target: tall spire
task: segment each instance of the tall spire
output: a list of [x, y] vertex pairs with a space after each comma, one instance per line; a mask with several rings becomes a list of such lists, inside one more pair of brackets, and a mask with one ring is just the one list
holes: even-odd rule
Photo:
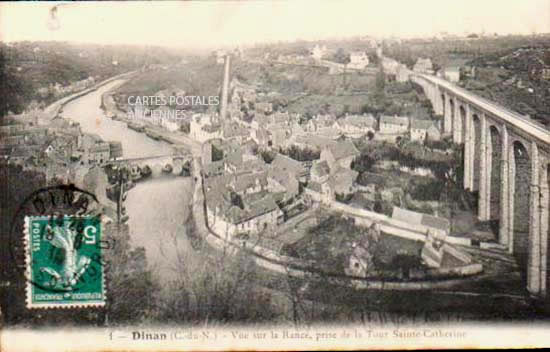
[[228, 92], [229, 88], [230, 72], [230, 55], [226, 53], [224, 60], [224, 74], [222, 88], [222, 92], [220, 112], [220, 120], [223, 121], [226, 119], [227, 111]]

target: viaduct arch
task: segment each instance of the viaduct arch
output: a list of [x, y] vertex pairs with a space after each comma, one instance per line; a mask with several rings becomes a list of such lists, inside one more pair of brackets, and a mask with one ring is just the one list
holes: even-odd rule
[[432, 103], [435, 113], [441, 115], [443, 120], [443, 134], [452, 137], [454, 143], [464, 145], [464, 188], [478, 193], [478, 218], [483, 221], [492, 220], [498, 233], [497, 240], [507, 250], [515, 256], [524, 273], [526, 288], [533, 296], [549, 298], [550, 284], [550, 259], [548, 255], [549, 236], [550, 176], [550, 132], [540, 125], [519, 114], [474, 94], [438, 77], [422, 74], [411, 74], [411, 80], [423, 87], [425, 93]]

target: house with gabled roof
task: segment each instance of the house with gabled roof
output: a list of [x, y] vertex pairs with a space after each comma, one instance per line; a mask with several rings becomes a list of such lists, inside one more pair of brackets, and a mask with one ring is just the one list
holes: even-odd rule
[[350, 53], [350, 61], [348, 64], [348, 68], [355, 69], [363, 70], [369, 63], [369, 58], [365, 51], [356, 51]]
[[277, 168], [270, 167], [268, 173], [268, 189], [271, 194], [273, 194], [276, 199], [281, 201], [286, 202], [297, 196], [299, 193], [299, 182], [290, 171], [283, 171]]
[[267, 172], [263, 172], [259, 173], [245, 173], [233, 174], [231, 179], [228, 185], [229, 189], [237, 194], [242, 195], [252, 194], [262, 192], [267, 190], [268, 183], [267, 180]]
[[434, 72], [433, 68], [433, 64], [430, 58], [418, 58], [413, 68], [414, 73], [415, 72], [427, 74], [433, 74]]
[[345, 195], [349, 194], [353, 192], [353, 185], [358, 175], [357, 171], [349, 169], [340, 169], [331, 175], [330, 182], [330, 186], [334, 194], [338, 194]]
[[342, 168], [349, 169], [353, 160], [357, 157], [360, 153], [352, 142], [348, 141], [340, 141], [336, 143], [329, 145], [322, 149], [320, 157], [321, 160], [326, 160], [331, 170], [335, 170], [340, 167]]
[[366, 135], [369, 131], [374, 133], [376, 129], [377, 122], [372, 114], [365, 114], [361, 115], [347, 115], [344, 117], [337, 120], [333, 126], [336, 130], [337, 129], [346, 136], [355, 138], [360, 137]]
[[271, 163], [271, 167], [284, 173], [289, 172], [295, 179], [300, 181], [305, 182], [307, 178], [308, 172], [302, 163], [287, 156], [282, 154], [278, 153], [275, 157]]
[[336, 194], [346, 195], [353, 192], [353, 186], [358, 174], [356, 171], [344, 168], [337, 164], [332, 168], [330, 166], [328, 160], [322, 160], [313, 164], [310, 171], [311, 175], [307, 187], [309, 190], [309, 194], [313, 194], [315, 199], [328, 204], [330, 202], [335, 199]]
[[441, 140], [441, 133], [435, 122], [431, 120], [427, 120], [411, 119], [410, 130], [410, 137], [412, 141], [418, 141], [422, 142], [426, 140], [426, 135], [431, 140]]
[[409, 117], [403, 117], [395, 115], [393, 116], [385, 115], [381, 115], [380, 120], [379, 127], [380, 133], [387, 134], [403, 134], [407, 132], [409, 128]]
[[311, 175], [310, 180], [307, 185], [308, 193], [313, 196], [317, 200], [327, 204], [334, 199], [334, 194], [331, 188], [329, 183], [330, 175], [330, 168], [327, 161], [318, 161], [312, 165], [311, 170]]
[[222, 135], [224, 140], [230, 140], [235, 141], [239, 143], [243, 143], [250, 137], [250, 133], [248, 129], [244, 127], [237, 123], [231, 122], [223, 124], [223, 128]]
[[[275, 201], [273, 195], [264, 191], [256, 192], [246, 192], [236, 193], [232, 185], [232, 180], [239, 182], [242, 187], [237, 187], [248, 190], [250, 185], [248, 181], [244, 182], [239, 181], [239, 177], [226, 175], [205, 178], [205, 194], [207, 209], [207, 218], [209, 227], [215, 232], [222, 236], [232, 236], [244, 233], [258, 233], [268, 229], [272, 229], [284, 220], [284, 215]], [[252, 187], [257, 184], [254, 180]]]
[[306, 134], [304, 135], [299, 135], [294, 138], [293, 144], [301, 148], [307, 148], [315, 151], [319, 151], [319, 152], [328, 146], [337, 143], [337, 142], [329, 138], [324, 137], [313, 134]]

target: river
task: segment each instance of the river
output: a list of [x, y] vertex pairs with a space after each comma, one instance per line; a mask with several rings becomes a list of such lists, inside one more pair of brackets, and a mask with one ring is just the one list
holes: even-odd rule
[[[183, 230], [183, 226], [191, 199], [192, 193], [191, 179], [180, 177], [170, 177], [168, 178], [155, 178], [139, 183], [128, 194], [125, 204], [129, 218], [129, 224], [131, 240], [134, 247], [145, 247], [148, 263], [161, 284], [165, 284], [174, 279], [177, 274], [175, 265], [180, 257], [186, 257], [193, 252]], [[121, 84], [123, 80], [118, 80], [107, 84], [88, 94], [76, 99], [65, 106], [61, 115], [80, 123], [84, 133], [98, 134], [103, 140], [121, 141], [123, 148], [123, 158], [131, 158], [169, 154], [173, 152], [170, 145], [164, 142], [152, 140], [144, 134], [128, 129], [125, 123], [107, 118], [100, 107], [102, 94]]]

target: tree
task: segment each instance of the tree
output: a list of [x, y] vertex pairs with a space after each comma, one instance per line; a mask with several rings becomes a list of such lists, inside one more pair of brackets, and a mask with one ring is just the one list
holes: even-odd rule
[[349, 64], [351, 60], [350, 61], [350, 57], [349, 53], [346, 53], [342, 48], [338, 48], [335, 54], [333, 55], [332, 60], [337, 63], [339, 63], [345, 65]]
[[366, 172], [370, 171], [373, 166], [376, 162], [376, 160], [370, 155], [366, 153], [361, 153], [361, 155], [352, 162], [351, 167], [354, 170], [360, 173]]
[[[202, 325], [206, 327], [210, 324], [236, 322], [242, 323], [253, 322], [268, 322], [274, 320], [275, 314], [270, 308], [271, 296], [256, 283], [261, 279], [258, 275], [257, 268], [252, 256], [228, 245], [214, 251], [207, 247], [207, 243], [203, 241], [197, 250], [201, 252], [200, 256], [193, 255], [179, 246], [174, 270], [176, 277], [170, 289], [160, 295], [158, 305], [158, 320], [164, 322], [179, 322]], [[199, 233], [204, 227], [196, 224], [191, 205], [189, 213], [189, 218], [186, 224], [195, 224], [185, 229], [187, 236], [200, 237], [204, 235]], [[261, 238], [262, 234], [257, 237], [251, 245], [256, 245]], [[247, 236], [243, 236], [243, 241], [248, 241]], [[177, 242], [175, 233], [172, 241]]]
[[376, 95], [381, 96], [385, 96], [386, 75], [385, 74], [382, 68], [380, 68], [376, 75], [375, 80], [375, 89]]
[[276, 153], [272, 151], [267, 150], [263, 150], [259, 153], [266, 164], [272, 164], [270, 163], [274, 160]]
[[212, 161], [218, 161], [222, 159], [223, 159], [223, 152], [222, 150], [217, 148], [213, 145], [212, 146]]
[[156, 304], [154, 294], [160, 290], [159, 284], [153, 279], [152, 273], [149, 268], [144, 247], [131, 248], [129, 229], [127, 225], [118, 226], [114, 225], [109, 228], [110, 237], [109, 242], [117, 244], [105, 252], [105, 260], [108, 264], [107, 274], [108, 288], [108, 298], [105, 310], [107, 324], [116, 324], [136, 322], [153, 318]]

